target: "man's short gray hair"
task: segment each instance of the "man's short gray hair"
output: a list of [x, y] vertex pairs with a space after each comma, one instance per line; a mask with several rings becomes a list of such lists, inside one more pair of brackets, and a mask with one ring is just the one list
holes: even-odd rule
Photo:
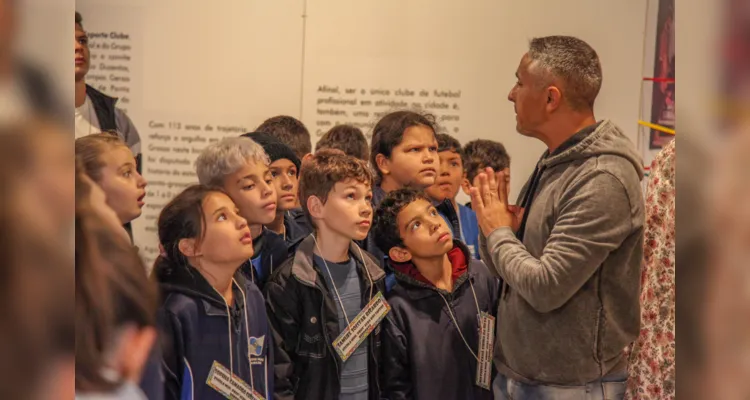
[[600, 90], [602, 82], [602, 69], [597, 53], [592, 47], [582, 40], [571, 36], [549, 36], [531, 39], [529, 47], [528, 56], [542, 71], [562, 81], [564, 97], [572, 108], [577, 110], [586, 109], [592, 109], [596, 98]]
[[249, 163], [258, 163], [269, 164], [269, 159], [262, 146], [251, 139], [246, 137], [227, 137], [206, 147], [200, 154], [196, 161], [196, 172], [200, 183], [205, 185], [222, 187], [226, 176], [235, 172]]

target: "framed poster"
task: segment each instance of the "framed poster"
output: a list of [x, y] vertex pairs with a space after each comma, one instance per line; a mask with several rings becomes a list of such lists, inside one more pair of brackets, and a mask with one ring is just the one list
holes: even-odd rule
[[[659, 0], [659, 5], [657, 21], [657, 29], [654, 64], [654, 75], [656, 79], [653, 84], [651, 123], [674, 129], [675, 123], [675, 25], [674, 0]], [[665, 144], [673, 139], [673, 135], [650, 129], [649, 149], [660, 149]]]

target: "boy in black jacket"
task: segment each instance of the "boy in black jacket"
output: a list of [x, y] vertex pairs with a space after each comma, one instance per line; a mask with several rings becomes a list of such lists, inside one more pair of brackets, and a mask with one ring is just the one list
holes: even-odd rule
[[276, 386], [274, 399], [312, 399], [317, 400], [340, 399], [379, 399], [380, 322], [390, 309], [383, 298], [385, 274], [374, 257], [360, 249], [354, 241], [365, 239], [372, 221], [371, 190], [372, 177], [367, 164], [350, 156], [328, 152], [317, 154], [303, 164], [300, 182], [300, 195], [303, 208], [315, 231], [299, 244], [294, 254], [272, 276], [265, 288], [269, 320], [274, 332]]
[[489, 272], [481, 261], [473, 259], [465, 245], [452, 237], [451, 230], [432, 204], [423, 194], [412, 189], [400, 189], [388, 194], [381, 203], [376, 213], [372, 235], [381, 249], [388, 249], [389, 262], [397, 282], [386, 297], [393, 310], [384, 320], [382, 388], [387, 399], [492, 399], [491, 382], [494, 375], [492, 358], [499, 283]]

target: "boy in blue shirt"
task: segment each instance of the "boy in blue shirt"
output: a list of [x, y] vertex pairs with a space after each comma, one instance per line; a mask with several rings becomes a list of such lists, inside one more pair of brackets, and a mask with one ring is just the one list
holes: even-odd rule
[[439, 213], [444, 217], [451, 227], [454, 237], [466, 244], [472, 257], [479, 260], [479, 243], [478, 239], [479, 229], [475, 212], [469, 208], [456, 202], [456, 197], [466, 176], [463, 163], [463, 151], [458, 140], [447, 134], [438, 134], [437, 138], [440, 163], [439, 173], [434, 185], [425, 189], [425, 193], [434, 203]]

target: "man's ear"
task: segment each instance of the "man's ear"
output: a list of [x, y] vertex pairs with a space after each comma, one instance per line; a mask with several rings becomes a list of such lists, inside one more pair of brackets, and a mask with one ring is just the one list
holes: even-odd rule
[[376, 168], [381, 171], [382, 175], [386, 175], [390, 174], [390, 160], [382, 154], [377, 154], [375, 159], [376, 163]]
[[547, 90], [547, 107], [548, 111], [553, 111], [557, 109], [561, 105], [562, 97], [561, 91], [555, 86], [549, 86]]
[[304, 155], [301, 160], [301, 164], [312, 159], [313, 157], [313, 153], [308, 153]]
[[311, 216], [313, 220], [320, 219], [324, 219], [324, 205], [321, 199], [314, 195], [310, 195], [306, 200], [307, 207]]
[[184, 238], [179, 241], [178, 245], [179, 251], [187, 257], [195, 257], [201, 255], [197, 248], [196, 243], [196, 239], [192, 238]]
[[399, 263], [409, 262], [412, 258], [411, 253], [406, 249], [402, 247], [397, 246], [390, 249], [388, 253], [389, 258]]

